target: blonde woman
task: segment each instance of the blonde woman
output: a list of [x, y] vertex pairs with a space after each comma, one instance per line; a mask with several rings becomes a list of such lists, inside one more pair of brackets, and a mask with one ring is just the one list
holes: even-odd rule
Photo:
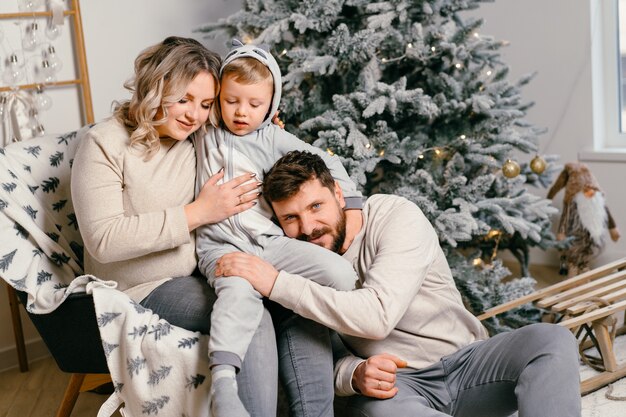
[[[135, 59], [135, 77], [124, 85], [132, 94], [132, 98], [117, 105], [113, 117], [95, 125], [80, 139], [72, 170], [72, 198], [86, 250], [84, 262], [86, 272], [104, 279], [117, 281], [120, 290], [174, 325], [208, 334], [212, 307], [216, 297], [206, 280], [196, 270], [194, 231], [197, 227], [221, 221], [256, 204], [258, 183], [251, 174], [245, 174], [217, 186], [223, 171], [208, 179], [194, 201], [194, 185], [196, 174], [196, 159], [192, 137], [204, 133], [211, 122], [209, 116], [219, 91], [220, 57], [191, 38], [169, 37], [162, 42], [146, 49]], [[265, 382], [277, 373], [274, 335], [270, 317], [266, 312], [249, 351], [246, 363], [238, 377], [241, 397], [250, 414], [257, 416], [276, 416], [276, 386]]]

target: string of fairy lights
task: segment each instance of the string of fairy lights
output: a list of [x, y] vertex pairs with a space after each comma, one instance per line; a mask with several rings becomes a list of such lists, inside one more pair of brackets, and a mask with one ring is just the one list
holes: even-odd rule
[[[40, 114], [52, 108], [52, 98], [44, 91], [47, 85], [55, 82], [63, 64], [56, 51], [54, 43], [62, 34], [64, 4], [63, 0], [16, 0], [18, 11], [22, 13], [32, 14], [32, 18], [17, 18], [4, 25], [0, 23], [0, 55], [2, 64], [0, 86], [5, 90], [0, 92], [0, 120], [3, 130], [4, 144], [23, 139], [22, 134], [37, 136], [45, 134], [45, 129], [40, 120]], [[36, 11], [51, 10], [52, 16], [44, 21], [36, 18]], [[33, 85], [34, 87], [27, 90], [20, 86]], [[9, 36], [11, 31], [17, 31], [18, 36]], [[19, 41], [16, 48], [15, 37]], [[26, 121], [20, 115], [25, 114]]]
[[[492, 229], [480, 239], [484, 242], [490, 243], [491, 248], [486, 263], [481, 255], [473, 259], [473, 264], [477, 267], [488, 268], [491, 263], [496, 259], [500, 244], [505, 234], [502, 230]], [[448, 144], [443, 146], [434, 146], [421, 149], [417, 157], [420, 160], [425, 160], [428, 153], [432, 153], [435, 159], [440, 159], [450, 156], [450, 151], [456, 152], [456, 147], [461, 142], [469, 143], [470, 140], [464, 133]], [[510, 179], [517, 177], [521, 172], [521, 168], [518, 162], [511, 158], [507, 158], [501, 166], [501, 171], [503, 176]], [[409, 55], [416, 53], [413, 42], [408, 42], [404, 50], [403, 54], [393, 57], [378, 57], [379, 64], [388, 65], [403, 60]], [[537, 175], [541, 175], [546, 169], [548, 164], [545, 159], [538, 154], [536, 154], [529, 163], [530, 170]], [[494, 75], [494, 71], [490, 68], [485, 68], [483, 74], [486, 80]], [[439, 55], [443, 52], [435, 45], [429, 47], [430, 53]], [[460, 61], [453, 64], [455, 70], [462, 70], [466, 67]], [[288, 53], [288, 49], [283, 49], [278, 55], [279, 59], [286, 57]], [[375, 151], [378, 156], [382, 157], [386, 154], [384, 149], [379, 149]], [[248, 44], [254, 40], [249, 36], [244, 36], [243, 41]], [[499, 42], [499, 46], [507, 46], [511, 43], [505, 40]], [[325, 151], [332, 156], [336, 153], [329, 147]], [[480, 39], [481, 35], [477, 32], [473, 32], [471, 36]], [[365, 143], [365, 149], [371, 149], [372, 143]], [[479, 91], [484, 91], [484, 82], [479, 86]]]

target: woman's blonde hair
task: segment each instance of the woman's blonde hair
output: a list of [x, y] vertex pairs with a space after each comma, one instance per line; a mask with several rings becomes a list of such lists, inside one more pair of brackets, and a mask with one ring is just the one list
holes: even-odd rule
[[[114, 116], [130, 130], [130, 145], [140, 150], [148, 161], [160, 147], [159, 135], [156, 128], [166, 122], [169, 105], [177, 102], [185, 96], [187, 85], [200, 73], [204, 71], [212, 75], [219, 91], [219, 71], [221, 63], [221, 58], [194, 39], [171, 36], [158, 44], [143, 50], [136, 59], [134, 67], [135, 75], [123, 85], [133, 94], [130, 100], [115, 104]], [[209, 125], [217, 126], [219, 122], [211, 113], [209, 120], [202, 128], [204, 132]], [[155, 118], [160, 109], [161, 118]]]

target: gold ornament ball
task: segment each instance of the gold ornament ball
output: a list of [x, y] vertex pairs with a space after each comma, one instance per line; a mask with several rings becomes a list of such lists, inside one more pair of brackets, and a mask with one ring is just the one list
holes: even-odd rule
[[519, 175], [520, 173], [520, 167], [518, 163], [512, 160], [508, 159], [504, 164], [502, 168], [503, 175], [508, 178], [513, 178]]
[[547, 164], [545, 160], [541, 157], [538, 155], [531, 160], [530, 165], [531, 170], [536, 174], [540, 175], [541, 174], [545, 171]]

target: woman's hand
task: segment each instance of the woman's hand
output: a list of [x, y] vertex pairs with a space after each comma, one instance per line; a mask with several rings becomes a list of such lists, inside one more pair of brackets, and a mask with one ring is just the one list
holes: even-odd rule
[[365, 361], [360, 363], [355, 370], [353, 375], [352, 382], [353, 387], [359, 391], [362, 395], [380, 399], [385, 399], [390, 398], [396, 395], [399, 389], [395, 386], [397, 369], [407, 367], [407, 362], [393, 355], [386, 353], [376, 355], [372, 356]]
[[188, 226], [190, 231], [195, 229], [203, 225], [217, 223], [233, 215], [241, 212], [250, 208], [256, 204], [260, 192], [251, 192], [258, 189], [262, 183], [258, 182], [255, 178], [257, 174], [245, 174], [235, 178], [221, 185], [216, 185], [224, 176], [223, 169], [221, 171], [209, 178], [202, 188], [195, 201], [185, 206], [185, 213], [187, 217]]
[[238, 276], [248, 280], [253, 287], [262, 295], [268, 297], [273, 287], [279, 272], [269, 263], [256, 256], [239, 252], [233, 252], [223, 256], [217, 261], [215, 273], [216, 277]]

